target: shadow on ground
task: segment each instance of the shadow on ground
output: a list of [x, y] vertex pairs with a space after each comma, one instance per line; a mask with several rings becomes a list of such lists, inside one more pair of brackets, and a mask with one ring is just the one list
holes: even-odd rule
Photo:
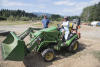
[[[34, 54], [32, 53], [30, 54], [26, 57], [25, 58], [23, 62], [26, 67], [46, 67], [52, 65], [52, 62], [45, 62], [41, 56], [40, 54]], [[66, 50], [61, 50], [63, 51], [58, 52], [56, 57], [53, 62], [58, 60], [66, 58], [75, 54], [77, 53], [71, 53], [64, 51]], [[81, 43], [80, 44], [78, 52], [83, 51], [85, 49], [86, 45]]]
[[76, 53], [73, 53], [63, 50], [57, 53], [58, 56], [56, 57], [55, 61], [58, 60], [65, 58], [66, 58], [75, 54], [78, 52], [80, 52], [84, 50], [87, 46], [85, 44], [81, 43], [79, 43], [79, 48]]
[[40, 54], [36, 54], [32, 53], [30, 54], [26, 57], [25, 58], [23, 62], [26, 67], [46, 67], [53, 64], [51, 63], [53, 62], [45, 62], [41, 56]]

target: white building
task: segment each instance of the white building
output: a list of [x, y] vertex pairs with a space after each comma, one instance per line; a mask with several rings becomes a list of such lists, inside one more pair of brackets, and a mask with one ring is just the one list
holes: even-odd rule
[[94, 26], [100, 26], [100, 21], [95, 21], [91, 22], [91, 25]]

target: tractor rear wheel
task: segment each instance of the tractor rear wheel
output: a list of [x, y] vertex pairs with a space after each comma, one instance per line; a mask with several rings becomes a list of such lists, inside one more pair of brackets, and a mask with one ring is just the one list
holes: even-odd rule
[[44, 60], [48, 62], [52, 61], [55, 57], [54, 50], [52, 49], [46, 49], [41, 53]]
[[79, 44], [78, 41], [75, 40], [75, 42], [74, 40], [68, 48], [69, 51], [73, 53], [77, 52], [78, 48], [79, 48]]

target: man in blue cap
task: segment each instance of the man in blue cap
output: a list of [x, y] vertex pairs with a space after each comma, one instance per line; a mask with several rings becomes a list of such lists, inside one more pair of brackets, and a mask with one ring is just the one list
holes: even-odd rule
[[42, 20], [43, 29], [44, 28], [48, 28], [48, 25], [50, 21], [49, 20], [45, 14], [44, 17]]

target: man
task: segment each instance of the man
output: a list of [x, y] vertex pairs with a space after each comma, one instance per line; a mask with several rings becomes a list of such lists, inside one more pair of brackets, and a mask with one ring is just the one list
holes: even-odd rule
[[42, 24], [43, 28], [48, 28], [48, 25], [50, 21], [49, 20], [47, 17], [47, 16], [44, 15], [44, 18], [42, 20]]

